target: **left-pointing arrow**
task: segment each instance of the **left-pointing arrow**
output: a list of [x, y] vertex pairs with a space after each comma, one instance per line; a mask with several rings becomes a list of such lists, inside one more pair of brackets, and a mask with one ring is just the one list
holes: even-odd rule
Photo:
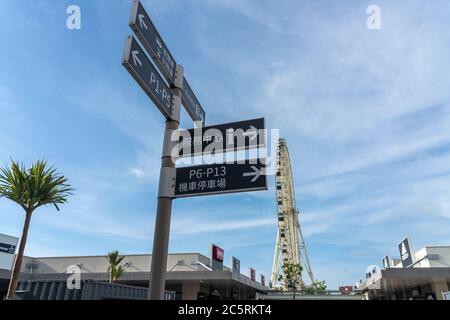
[[251, 166], [251, 169], [255, 171], [251, 172], [242, 173], [244, 177], [250, 176], [254, 176], [253, 177], [251, 181], [251, 182], [255, 182], [263, 173], [264, 175], [264, 169], [259, 169], [255, 166]]
[[139, 52], [138, 50], [133, 50], [132, 53], [133, 61], [136, 67], [138, 63], [141, 67], [142, 65], [142, 63], [140, 59], [138, 58]]
[[148, 28], [144, 21], [145, 17], [143, 14], [139, 14], [138, 17], [141, 28], [146, 28], [144, 29], [148, 30]]

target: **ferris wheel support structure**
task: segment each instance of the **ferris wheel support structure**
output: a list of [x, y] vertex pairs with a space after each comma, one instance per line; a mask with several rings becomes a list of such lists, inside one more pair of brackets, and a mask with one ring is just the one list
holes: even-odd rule
[[[282, 289], [287, 290], [287, 284], [283, 281], [284, 277], [283, 272], [283, 264], [296, 264], [302, 267], [306, 272], [311, 283], [315, 282], [309, 259], [305, 242], [301, 230], [299, 219], [299, 212], [296, 206], [295, 199], [295, 191], [293, 179], [292, 170], [287, 144], [285, 139], [281, 138], [278, 143], [277, 158], [276, 189], [277, 213], [278, 227], [276, 239], [271, 281], [272, 289]], [[303, 283], [303, 276], [301, 282]]]

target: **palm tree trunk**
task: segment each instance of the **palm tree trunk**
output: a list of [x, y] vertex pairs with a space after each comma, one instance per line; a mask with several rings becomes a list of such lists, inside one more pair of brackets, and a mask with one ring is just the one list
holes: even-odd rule
[[15, 259], [10, 282], [6, 299], [11, 300], [15, 299], [16, 292], [20, 275], [20, 270], [21, 270], [24, 251], [27, 239], [30, 222], [32, 214], [32, 210], [27, 210], [26, 212], [24, 225], [17, 255]]

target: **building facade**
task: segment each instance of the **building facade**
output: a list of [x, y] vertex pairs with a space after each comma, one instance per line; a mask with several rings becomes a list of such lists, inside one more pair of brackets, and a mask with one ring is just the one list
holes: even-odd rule
[[[175, 293], [177, 299], [189, 300], [230, 299], [254, 299], [257, 292], [262, 293], [268, 292], [269, 288], [256, 280], [252, 280], [247, 276], [240, 273], [240, 268], [229, 268], [224, 266], [219, 270], [213, 269], [211, 259], [198, 253], [169, 254], [167, 263], [166, 290]], [[79, 272], [81, 280], [105, 281], [109, 278], [107, 273], [108, 263], [105, 256], [75, 256], [73, 257], [42, 257], [36, 258], [24, 257], [21, 272], [21, 281], [25, 282], [29, 280], [40, 281], [59, 281], [68, 279], [75, 273]], [[149, 287], [151, 255], [139, 254], [126, 255], [121, 264], [124, 269], [123, 275], [116, 281], [119, 284], [141, 287]], [[6, 291], [11, 271], [3, 268], [0, 272], [0, 290], [3, 295]]]
[[408, 237], [399, 244], [400, 259], [393, 259], [387, 256], [383, 260], [383, 269], [373, 266], [367, 270], [365, 280], [362, 279], [358, 281], [355, 287], [368, 295], [369, 299], [386, 300], [422, 300], [426, 299], [441, 300], [446, 299], [449, 294], [450, 288], [450, 246], [428, 246], [423, 248], [416, 252], [412, 251]]

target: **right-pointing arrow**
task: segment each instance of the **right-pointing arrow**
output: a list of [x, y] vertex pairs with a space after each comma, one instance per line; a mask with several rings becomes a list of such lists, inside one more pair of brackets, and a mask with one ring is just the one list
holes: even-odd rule
[[133, 61], [136, 67], [139, 62], [139, 65], [142, 66], [142, 63], [140, 59], [138, 58], [139, 52], [138, 50], [135, 50], [133, 51], [132, 52]]
[[264, 169], [259, 169], [255, 166], [251, 166], [251, 168], [253, 171], [254, 172], [249, 172], [243, 173], [244, 178], [245, 177], [249, 176], [253, 176], [252, 180], [251, 181], [252, 183], [256, 181], [263, 173], [264, 175]]

